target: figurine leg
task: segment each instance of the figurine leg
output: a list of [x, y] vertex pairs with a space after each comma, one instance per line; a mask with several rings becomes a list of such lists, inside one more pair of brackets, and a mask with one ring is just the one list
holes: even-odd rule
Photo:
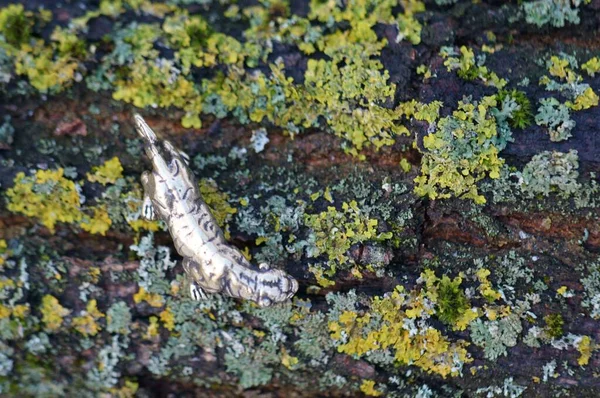
[[186, 274], [186, 280], [189, 285], [190, 294], [191, 298], [195, 301], [206, 300], [208, 296], [204, 289], [196, 281], [195, 276], [199, 275], [196, 268], [197, 264], [188, 258], [184, 258], [182, 264], [183, 267]]
[[142, 207], [142, 217], [149, 221], [156, 220], [156, 214], [149, 195], [148, 192], [150, 184], [150, 180], [152, 177], [150, 172], [146, 171], [142, 173], [142, 184], [144, 188], [144, 191]]
[[203, 286], [204, 279], [199, 265], [195, 261], [188, 257], [183, 259], [181, 264], [186, 275], [186, 279], [189, 283], [190, 289], [190, 295], [193, 300], [197, 301], [201, 300], [205, 300], [209, 297], [206, 291], [207, 286]]

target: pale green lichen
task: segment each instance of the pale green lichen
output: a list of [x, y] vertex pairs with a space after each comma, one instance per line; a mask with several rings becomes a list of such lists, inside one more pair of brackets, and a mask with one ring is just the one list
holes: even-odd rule
[[525, 166], [523, 170], [519, 175], [519, 185], [522, 191], [529, 196], [542, 195], [546, 196], [554, 192], [563, 197], [567, 197], [573, 194], [579, 190], [580, 186], [577, 180], [579, 175], [578, 168], [579, 164], [577, 151], [573, 150], [566, 153], [545, 151], [534, 156]]
[[483, 348], [485, 357], [490, 360], [494, 360], [501, 356], [507, 356], [507, 348], [517, 345], [517, 339], [522, 331], [522, 325], [518, 315], [514, 314], [510, 314], [498, 320], [490, 321], [484, 321], [480, 319], [475, 320], [471, 325], [471, 338], [473, 343]]
[[[36, 364], [2, 345], [0, 392], [60, 396], [72, 394], [132, 396], [139, 386], [122, 375], [133, 337], [144, 340], [144, 346], [161, 347], [129, 371], [156, 374], [161, 378], [208, 388], [224, 379], [203, 374], [194, 358], [217, 358], [241, 387], [251, 388], [275, 381], [308, 389], [332, 389], [370, 394], [433, 396], [425, 371], [448, 377], [458, 375], [478, 344], [489, 359], [504, 354], [520, 335], [517, 323], [533, 323], [534, 309], [522, 310], [522, 296], [528, 288], [540, 293], [548, 288], [518, 248], [475, 264], [481, 270], [474, 274], [470, 263], [460, 268], [474, 253], [446, 240], [439, 244], [448, 255], [436, 253], [438, 242], [432, 241], [419, 266], [430, 266], [443, 273], [456, 266], [457, 274], [437, 276], [428, 271], [416, 282], [388, 261], [393, 255], [412, 260], [420, 241], [413, 232], [421, 226], [419, 199], [410, 193], [411, 164], [419, 167], [408, 145], [398, 145], [395, 139], [421, 123], [431, 129], [423, 153], [425, 165], [447, 162], [460, 172], [444, 186], [427, 170], [421, 170], [436, 198], [458, 196], [483, 201], [477, 186], [489, 177], [500, 184], [480, 190], [493, 197], [509, 197], [521, 207], [538, 203], [521, 199], [559, 191], [575, 196], [576, 207], [593, 207], [596, 185], [577, 183], [577, 160], [571, 156], [535, 158], [521, 174], [499, 157], [514, 128], [527, 127], [524, 93], [495, 90], [506, 82], [492, 72], [476, 49], [461, 48], [461, 55], [447, 55], [447, 66], [464, 78], [487, 86], [490, 97], [464, 100], [458, 110], [447, 116], [454, 104], [406, 102], [395, 107], [395, 96], [403, 97], [378, 59], [387, 44], [374, 33], [383, 25], [398, 25], [398, 39], [419, 43], [421, 23], [428, 20], [422, 1], [403, 1], [396, 13], [397, 2], [312, 2], [307, 18], [294, 15], [288, 2], [260, 2], [247, 8], [228, 3], [227, 17], [249, 28], [235, 39], [213, 29], [219, 9], [201, 17], [170, 6], [138, 0], [104, 1], [77, 23], [104, 15], [117, 26], [98, 46], [99, 67], [86, 62], [88, 88], [105, 90], [143, 107], [170, 107], [182, 113], [184, 125], [198, 127], [202, 112], [267, 125], [274, 151], [247, 151], [246, 136], [231, 150], [206, 147], [193, 163], [202, 173], [201, 190], [222, 225], [228, 226], [253, 262], [312, 264], [311, 271], [330, 277], [329, 260], [356, 279], [365, 271], [400, 281], [406, 286], [378, 299], [352, 292], [328, 294], [328, 313], [321, 310], [323, 303], [300, 300], [280, 308], [261, 309], [216, 295], [194, 304], [167, 247], [153, 245], [153, 235], [135, 235], [142, 228], [157, 230], [160, 224], [141, 221], [141, 187], [112, 161], [91, 171], [93, 184], [77, 181], [78, 170], [65, 167], [62, 178], [75, 184], [77, 193], [81, 184], [91, 205], [74, 204], [81, 229], [101, 233], [112, 227], [117, 237], [133, 234], [132, 254], [116, 252], [116, 259], [95, 259], [83, 265], [71, 254], [63, 258], [46, 248], [19, 254], [17, 239], [0, 240], [0, 271], [8, 270], [0, 294], [0, 338], [43, 358]], [[316, 126], [343, 138], [346, 151], [364, 158], [360, 150], [396, 144], [401, 147], [404, 173], [393, 170], [384, 176], [359, 165], [354, 173], [331, 184], [307, 177], [295, 151], [287, 152], [288, 164], [257, 168], [254, 157], [285, 154], [275, 139], [280, 128], [293, 135]], [[16, 56], [44, 62], [41, 75], [30, 72], [24, 77], [40, 91], [60, 91], [76, 80], [90, 43], [81, 44], [77, 30], [56, 29], [50, 41]], [[568, 100], [546, 110], [555, 117], [561, 106], [572, 112], [595, 106], [595, 93], [580, 79], [573, 59], [562, 55], [548, 63], [550, 77], [541, 84]], [[488, 206], [458, 210], [502, 247], [509, 231]], [[44, 361], [52, 358], [57, 341], [85, 372], [73, 372], [73, 383], [64, 383]], [[365, 383], [337, 374], [349, 354], [391, 376], [388, 380], [367, 375]], [[291, 81], [288, 55], [282, 63], [267, 58], [282, 43], [308, 59], [306, 73]], [[76, 154], [83, 140], [39, 139], [33, 147], [56, 162], [56, 153]], [[586, 307], [594, 318], [600, 313], [596, 275], [593, 265], [583, 282]], [[582, 367], [589, 361], [596, 343], [586, 335], [568, 339], [569, 349], [579, 351]], [[56, 85], [51, 72], [67, 52], [78, 66], [74, 75], [65, 66], [65, 81]], [[481, 394], [521, 394], [521, 388], [509, 379], [481, 389]], [[533, 345], [551, 345], [548, 331], [532, 325], [525, 340]], [[135, 294], [100, 296], [105, 277], [120, 285], [119, 294], [140, 282]], [[104, 140], [80, 152], [82, 159], [93, 163], [107, 149]], [[75, 329], [81, 334], [75, 345], [63, 347], [57, 337]], [[7, 68], [0, 66], [0, 81], [13, 83], [14, 53]], [[127, 17], [152, 22], [121, 27], [118, 17], [127, 10]], [[25, 37], [38, 44], [38, 27], [25, 21]], [[432, 211], [456, 211], [459, 200], [432, 205]], [[22, 176], [13, 189], [30, 182], [35, 186], [26, 201], [38, 194], [33, 176]], [[139, 158], [139, 141], [128, 140], [129, 155]], [[31, 308], [18, 302], [25, 297], [45, 297]], [[86, 124], [106, 110], [91, 106]], [[79, 284], [74, 295], [62, 293], [74, 278]], [[40, 262], [14, 262], [14, 255], [40, 258]], [[580, 68], [593, 77], [597, 65], [590, 61]], [[204, 0], [173, 0], [170, 4], [206, 4]], [[137, 169], [140, 164], [124, 157], [127, 170]], [[411, 387], [414, 371], [418, 367], [420, 385]], [[445, 386], [438, 391], [459, 394], [458, 388]], [[534, 165], [548, 170], [548, 175], [535, 175]], [[344, 166], [324, 173], [336, 175], [347, 171]], [[422, 68], [430, 84], [436, 73]], [[16, 7], [17, 21], [29, 12]], [[304, 379], [318, 369], [318, 380]], [[57, 239], [76, 232], [65, 228]], [[40, 284], [28, 295], [28, 284]], [[105, 320], [98, 308], [108, 309]], [[61, 373], [70, 368], [60, 361]], [[30, 216], [46, 221], [39, 212]], [[15, 35], [9, 41], [21, 45]], [[501, 297], [508, 305], [497, 305]]]
[[108, 332], [113, 333], [128, 334], [130, 330], [130, 325], [132, 321], [132, 315], [127, 304], [123, 301], [119, 301], [114, 303], [108, 310], [106, 314], [107, 327], [106, 328]]
[[7, 115], [4, 116], [4, 121], [0, 127], [0, 150], [3, 146], [8, 147], [13, 143], [15, 130], [11, 123], [11, 117]]
[[525, 13], [526, 23], [534, 24], [540, 27], [547, 24], [550, 24], [555, 27], [563, 27], [567, 23], [577, 24], [580, 22], [579, 11], [579, 6], [584, 3], [589, 3], [590, 0], [535, 0], [522, 3], [522, 8]]
[[547, 127], [548, 128], [551, 141], [559, 141], [566, 140], [572, 136], [571, 132], [577, 123], [571, 119], [568, 107], [554, 98], [545, 98], [540, 101], [540, 106], [536, 115], [535, 120], [538, 125]]

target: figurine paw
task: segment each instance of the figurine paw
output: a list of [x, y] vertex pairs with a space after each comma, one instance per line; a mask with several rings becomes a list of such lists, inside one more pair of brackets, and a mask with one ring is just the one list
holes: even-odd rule
[[190, 296], [192, 300], [197, 301], [205, 300], [209, 297], [208, 296], [204, 290], [197, 284], [191, 280], [190, 285]]
[[145, 195], [144, 198], [142, 206], [142, 217], [147, 220], [150, 221], [156, 220], [156, 214], [150, 198], [149, 196]]

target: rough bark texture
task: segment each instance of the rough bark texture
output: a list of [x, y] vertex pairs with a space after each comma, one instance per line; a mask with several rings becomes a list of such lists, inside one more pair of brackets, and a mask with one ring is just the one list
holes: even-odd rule
[[[140, 109], [112, 98], [110, 89], [92, 92], [84, 82], [111, 48], [112, 20], [102, 15], [89, 21], [84, 40], [98, 49], [86, 62], [87, 76], [59, 93], [41, 94], [16, 75], [1, 88], [0, 113], [9, 116], [14, 138], [0, 146], [0, 395], [109, 394], [116, 396], [356, 396], [360, 394], [394, 396], [598, 396], [600, 392], [600, 325], [593, 298], [600, 298], [600, 204], [595, 183], [599, 154], [600, 106], [570, 113], [576, 124], [568, 141], [551, 142], [544, 126], [511, 129], [514, 140], [499, 154], [508, 165], [499, 179], [486, 178], [477, 183], [487, 203], [457, 198], [432, 200], [412, 193], [424, 154], [423, 137], [433, 130], [425, 120], [408, 119], [409, 136], [395, 136], [393, 145], [362, 148], [363, 160], [347, 151], [349, 141], [332, 133], [324, 121], [293, 136], [269, 122], [244, 124], [232, 113], [223, 118], [202, 114], [202, 128], [182, 128], [182, 109]], [[535, 115], [541, 98], [553, 95], [537, 82], [547, 71], [546, 61], [560, 53], [575, 55], [580, 65], [600, 53], [600, 2], [596, 0], [578, 7], [580, 21], [561, 28], [528, 24], [517, 1], [462, 1], [447, 6], [425, 1], [426, 11], [415, 14], [422, 27], [420, 44], [396, 42], [397, 26], [380, 23], [372, 27], [379, 37], [389, 40], [379, 56], [396, 90], [388, 108], [413, 99], [425, 103], [442, 100], [441, 116], [450, 115], [464, 96], [494, 95], [498, 90], [477, 80], [467, 81], [445, 67], [439, 46], [468, 46], [481, 54], [482, 44], [499, 47], [487, 56], [485, 66], [528, 96]], [[215, 295], [203, 303], [191, 302], [168, 231], [134, 230], [130, 222], [140, 202], [139, 175], [148, 167], [133, 129], [132, 112], [141, 112], [156, 132], [190, 154], [194, 170], [227, 232], [229, 241], [252, 256], [252, 263], [265, 260], [295, 276], [301, 287], [294, 302], [266, 310]], [[451, 347], [465, 345], [458, 371], [446, 372], [421, 364], [420, 358], [400, 359], [401, 344], [415, 344], [426, 358], [434, 340], [417, 343], [412, 339], [386, 346], [379, 334], [371, 350], [350, 353], [343, 343], [380, 329], [389, 313], [376, 309], [373, 297], [388, 297], [398, 287], [431, 310], [416, 315], [417, 325], [409, 326], [408, 307], [394, 300], [395, 309], [416, 335], [435, 329]], [[79, 221], [43, 225], [44, 204], [38, 204], [37, 216], [9, 208], [17, 199], [8, 192], [38, 171], [60, 169], [69, 169], [62, 178], [79, 184]], [[549, 195], [529, 194], [510, 173], [519, 173], [537, 153], [578, 150], [579, 162], [578, 190], [565, 194], [555, 187]], [[257, 69], [268, 71], [266, 64], [282, 56], [286, 74], [302, 84], [308, 57], [294, 45], [273, 41], [273, 51]], [[84, 14], [80, 3], [94, 10], [99, 2], [68, 2], [60, 9], [51, 2], [23, 1], [29, 11], [43, 4], [54, 11], [53, 19], [40, 33], [47, 41], [53, 28]], [[243, 22], [229, 23], [223, 19], [224, 4], [204, 6], [190, 2], [189, 13], [204, 15], [219, 30], [242, 40]], [[462, 330], [443, 318], [440, 308], [460, 306], [458, 294], [479, 314]], [[124, 170], [105, 184], [89, 179], [103, 163], [117, 156]], [[423, 275], [428, 269], [437, 276], [462, 277], [456, 294], [444, 295], [441, 281], [428, 286]], [[94, 216], [94, 208], [102, 208], [112, 220], [109, 228], [101, 232], [80, 226]], [[116, 21], [162, 22], [161, 18], [128, 9]], [[269, 142], [258, 152], [251, 136], [265, 126]], [[290, 1], [291, 13], [305, 17], [310, 9], [306, 1]], [[579, 72], [594, 91], [600, 90], [600, 77]], [[200, 69], [187, 77], [197, 83], [216, 71]], [[495, 335], [508, 318], [521, 329]], [[415, 70], [423, 63], [436, 75], [425, 80]], [[338, 229], [365, 232], [360, 239], [335, 234]], [[355, 200], [359, 210], [344, 212], [343, 205]], [[48, 195], [39, 187], [26, 198]], [[174, 57], [170, 48], [160, 48], [161, 56]], [[409, 2], [402, 2], [394, 10], [401, 14]], [[489, 277], [479, 277], [477, 270], [490, 270]], [[344, 315], [360, 319], [344, 324]], [[241, 11], [255, 3], [240, 2]], [[529, 86], [516, 85], [527, 76]], [[336, 326], [345, 330], [336, 337]]]

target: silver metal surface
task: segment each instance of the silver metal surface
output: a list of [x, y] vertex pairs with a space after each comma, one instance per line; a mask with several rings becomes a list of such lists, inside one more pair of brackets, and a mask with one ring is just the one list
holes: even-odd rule
[[201, 197], [198, 185], [192, 172], [188, 166], [188, 156], [178, 150], [168, 141], [160, 141], [139, 114], [134, 116], [137, 131], [144, 141], [144, 149], [153, 166], [152, 172], [146, 171], [142, 174], [142, 182], [144, 189], [143, 215], [148, 219], [161, 219], [166, 223], [177, 251], [184, 258], [183, 267], [192, 281], [190, 291], [193, 299], [202, 299], [206, 293], [222, 293], [229, 296], [253, 301], [264, 307], [287, 300], [295, 294], [299, 286], [295, 279], [283, 271], [271, 268], [264, 263], [257, 267], [253, 267], [238, 249], [228, 244], [207, 205]]

